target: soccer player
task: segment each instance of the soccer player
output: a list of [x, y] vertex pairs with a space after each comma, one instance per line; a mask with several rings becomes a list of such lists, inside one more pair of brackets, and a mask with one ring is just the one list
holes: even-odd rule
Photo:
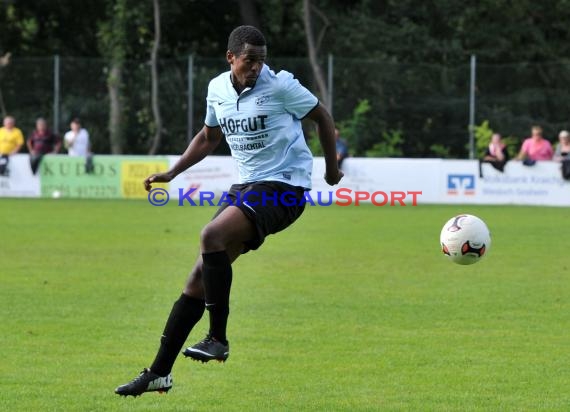
[[[285, 70], [275, 74], [264, 62], [266, 58], [266, 42], [262, 32], [251, 26], [239, 26], [229, 36], [226, 57], [231, 69], [213, 79], [208, 88], [205, 126], [197, 133], [179, 160], [169, 171], [149, 176], [144, 182], [146, 190], [150, 190], [154, 182], [168, 182], [185, 170], [202, 160], [215, 149], [224, 136], [238, 165], [240, 183], [232, 185], [228, 193], [232, 202], [225, 202], [201, 232], [200, 241], [201, 254], [191, 272], [179, 299], [175, 302], [165, 326], [158, 352], [152, 364], [130, 382], [117, 388], [115, 392], [120, 395], [139, 395], [145, 392], [156, 391], [167, 392], [172, 386], [171, 370], [177, 356], [194, 325], [200, 320], [205, 310], [209, 312], [209, 333], [202, 341], [184, 350], [183, 355], [204, 362], [212, 360], [225, 361], [230, 353], [226, 334], [233, 263], [240, 254], [259, 248], [267, 235], [279, 232], [293, 223], [302, 214], [304, 193], [311, 185], [312, 156], [306, 144], [301, 126], [301, 119], [307, 117], [316, 122], [326, 161], [325, 181], [330, 185], [338, 184], [343, 175], [337, 166], [333, 119], [318, 99]], [[282, 195], [287, 195], [288, 202], [278, 202]]]

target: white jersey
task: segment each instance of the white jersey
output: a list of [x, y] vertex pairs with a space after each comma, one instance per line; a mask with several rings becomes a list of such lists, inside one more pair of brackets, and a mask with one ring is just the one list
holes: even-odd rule
[[64, 140], [68, 146], [68, 154], [71, 156], [81, 156], [86, 157], [89, 152], [89, 135], [86, 129], [81, 128], [76, 135], [72, 130], [68, 131], [64, 136]]
[[211, 80], [208, 89], [205, 123], [208, 127], [220, 126], [238, 166], [240, 184], [260, 181], [278, 181], [308, 189], [311, 189], [312, 155], [305, 141], [300, 120], [318, 105], [318, 99], [295, 79], [291, 73], [283, 71], [276, 74], [265, 64], [254, 86], [246, 89], [239, 95], [233, 87], [230, 76], [230, 71], [224, 73]]

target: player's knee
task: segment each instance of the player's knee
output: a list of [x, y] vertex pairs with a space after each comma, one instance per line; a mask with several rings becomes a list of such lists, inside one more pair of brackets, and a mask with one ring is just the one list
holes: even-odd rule
[[203, 252], [219, 251], [225, 249], [225, 242], [223, 232], [216, 227], [209, 224], [204, 227], [201, 233], [200, 238]]

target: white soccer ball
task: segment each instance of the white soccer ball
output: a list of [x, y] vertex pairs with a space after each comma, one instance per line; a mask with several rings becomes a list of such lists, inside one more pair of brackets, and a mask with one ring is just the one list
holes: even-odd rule
[[56, 190], [52, 192], [52, 198], [57, 199], [61, 197], [61, 192], [57, 190]]
[[440, 242], [442, 251], [452, 262], [463, 265], [468, 265], [473, 264], [479, 261], [489, 252], [491, 244], [491, 238], [489, 230], [486, 224], [479, 218], [475, 216], [467, 214], [462, 214], [454, 217], [445, 223], [440, 235]]

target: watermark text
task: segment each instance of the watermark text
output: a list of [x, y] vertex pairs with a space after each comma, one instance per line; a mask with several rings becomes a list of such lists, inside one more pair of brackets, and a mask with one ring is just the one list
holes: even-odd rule
[[[309, 205], [314, 206], [359, 206], [365, 203], [370, 203], [376, 206], [418, 206], [418, 197], [422, 195], [422, 191], [368, 191], [354, 190], [347, 188], [340, 188], [334, 191], [318, 191], [313, 193], [308, 191], [301, 196], [291, 191], [269, 193], [252, 191], [231, 193], [225, 192], [218, 196], [213, 191], [200, 191], [195, 187], [187, 189], [178, 188], [177, 206], [214, 206], [233, 205], [237, 206], [245, 204], [251, 207], [256, 206], [284, 206], [288, 207]], [[166, 189], [160, 188], [151, 189], [148, 196], [149, 203], [154, 206], [165, 206], [170, 200], [170, 194]]]

